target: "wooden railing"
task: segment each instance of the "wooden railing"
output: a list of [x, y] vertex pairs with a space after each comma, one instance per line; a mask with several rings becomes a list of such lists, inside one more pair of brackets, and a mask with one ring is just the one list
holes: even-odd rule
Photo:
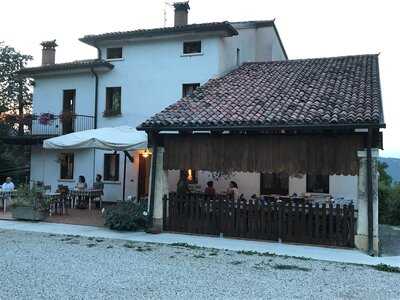
[[207, 196], [194, 194], [185, 196], [180, 196], [173, 193], [164, 197], [164, 230], [199, 234], [218, 235], [223, 234], [224, 236], [289, 242], [329, 245], [345, 247], [354, 247], [355, 221], [355, 212], [353, 206], [328, 204], [305, 204], [286, 202], [268, 202], [256, 200], [245, 200], [233, 201], [224, 196], [218, 196], [213, 199]]

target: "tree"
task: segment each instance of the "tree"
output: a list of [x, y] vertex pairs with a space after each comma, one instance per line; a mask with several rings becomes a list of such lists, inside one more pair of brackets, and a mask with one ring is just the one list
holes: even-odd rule
[[[22, 116], [26, 113], [30, 113], [32, 102], [32, 90], [33, 84], [32, 80], [19, 76], [18, 71], [25, 66], [32, 58], [32, 56], [22, 54], [11, 47], [0, 42], [0, 120], [5, 121], [4, 114], [17, 114], [21, 117], [17, 120], [23, 120]], [[25, 167], [27, 162], [26, 152], [23, 146], [11, 145], [7, 145], [0, 140], [0, 177], [4, 176], [1, 172], [3, 169], [10, 173], [10, 169]], [[0, 127], [0, 136], [7, 135], [10, 130], [17, 128], [13, 122], [1, 122]], [[17, 121], [19, 133], [23, 133], [24, 127], [23, 121]]]
[[379, 203], [379, 222], [383, 224], [400, 225], [400, 184], [396, 183], [393, 184], [393, 180], [386, 170], [388, 166], [385, 162], [378, 162], [379, 180], [379, 187], [378, 191]]
[[32, 56], [22, 54], [14, 49], [13, 47], [8, 46], [1, 42], [0, 43], [0, 113], [8, 112], [21, 115], [26, 112], [30, 112], [32, 103], [32, 91], [33, 83], [31, 79], [20, 77], [17, 72], [27, 64], [32, 58]]

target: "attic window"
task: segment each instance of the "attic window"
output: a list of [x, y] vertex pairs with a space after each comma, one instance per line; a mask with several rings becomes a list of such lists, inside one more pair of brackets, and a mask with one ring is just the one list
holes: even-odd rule
[[107, 59], [121, 59], [122, 57], [122, 47], [119, 47], [115, 48], [107, 48]]
[[189, 42], [184, 42], [183, 45], [183, 54], [197, 54], [201, 53], [201, 41], [191, 41]]

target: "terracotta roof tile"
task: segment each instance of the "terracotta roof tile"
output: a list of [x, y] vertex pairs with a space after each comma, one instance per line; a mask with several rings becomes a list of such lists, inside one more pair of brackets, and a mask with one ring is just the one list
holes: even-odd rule
[[383, 124], [383, 119], [377, 55], [351, 56], [254, 63], [246, 63], [221, 78], [209, 80], [206, 84], [198, 88], [191, 96], [184, 98], [155, 115], [139, 126], [139, 129], [154, 128], [207, 128], [237, 126], [311, 125], [344, 124]]

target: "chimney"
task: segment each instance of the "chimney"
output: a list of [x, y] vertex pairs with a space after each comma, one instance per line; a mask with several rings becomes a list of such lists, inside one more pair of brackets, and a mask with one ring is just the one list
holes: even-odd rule
[[55, 48], [57, 47], [56, 40], [51, 40], [53, 41], [44, 41], [41, 43], [42, 49], [42, 66], [55, 64], [55, 56], [56, 50]]
[[175, 2], [173, 5], [175, 9], [174, 24], [174, 26], [183, 26], [188, 24], [188, 10], [190, 9], [189, 2], [190, 1], [185, 1], [187, 2]]

